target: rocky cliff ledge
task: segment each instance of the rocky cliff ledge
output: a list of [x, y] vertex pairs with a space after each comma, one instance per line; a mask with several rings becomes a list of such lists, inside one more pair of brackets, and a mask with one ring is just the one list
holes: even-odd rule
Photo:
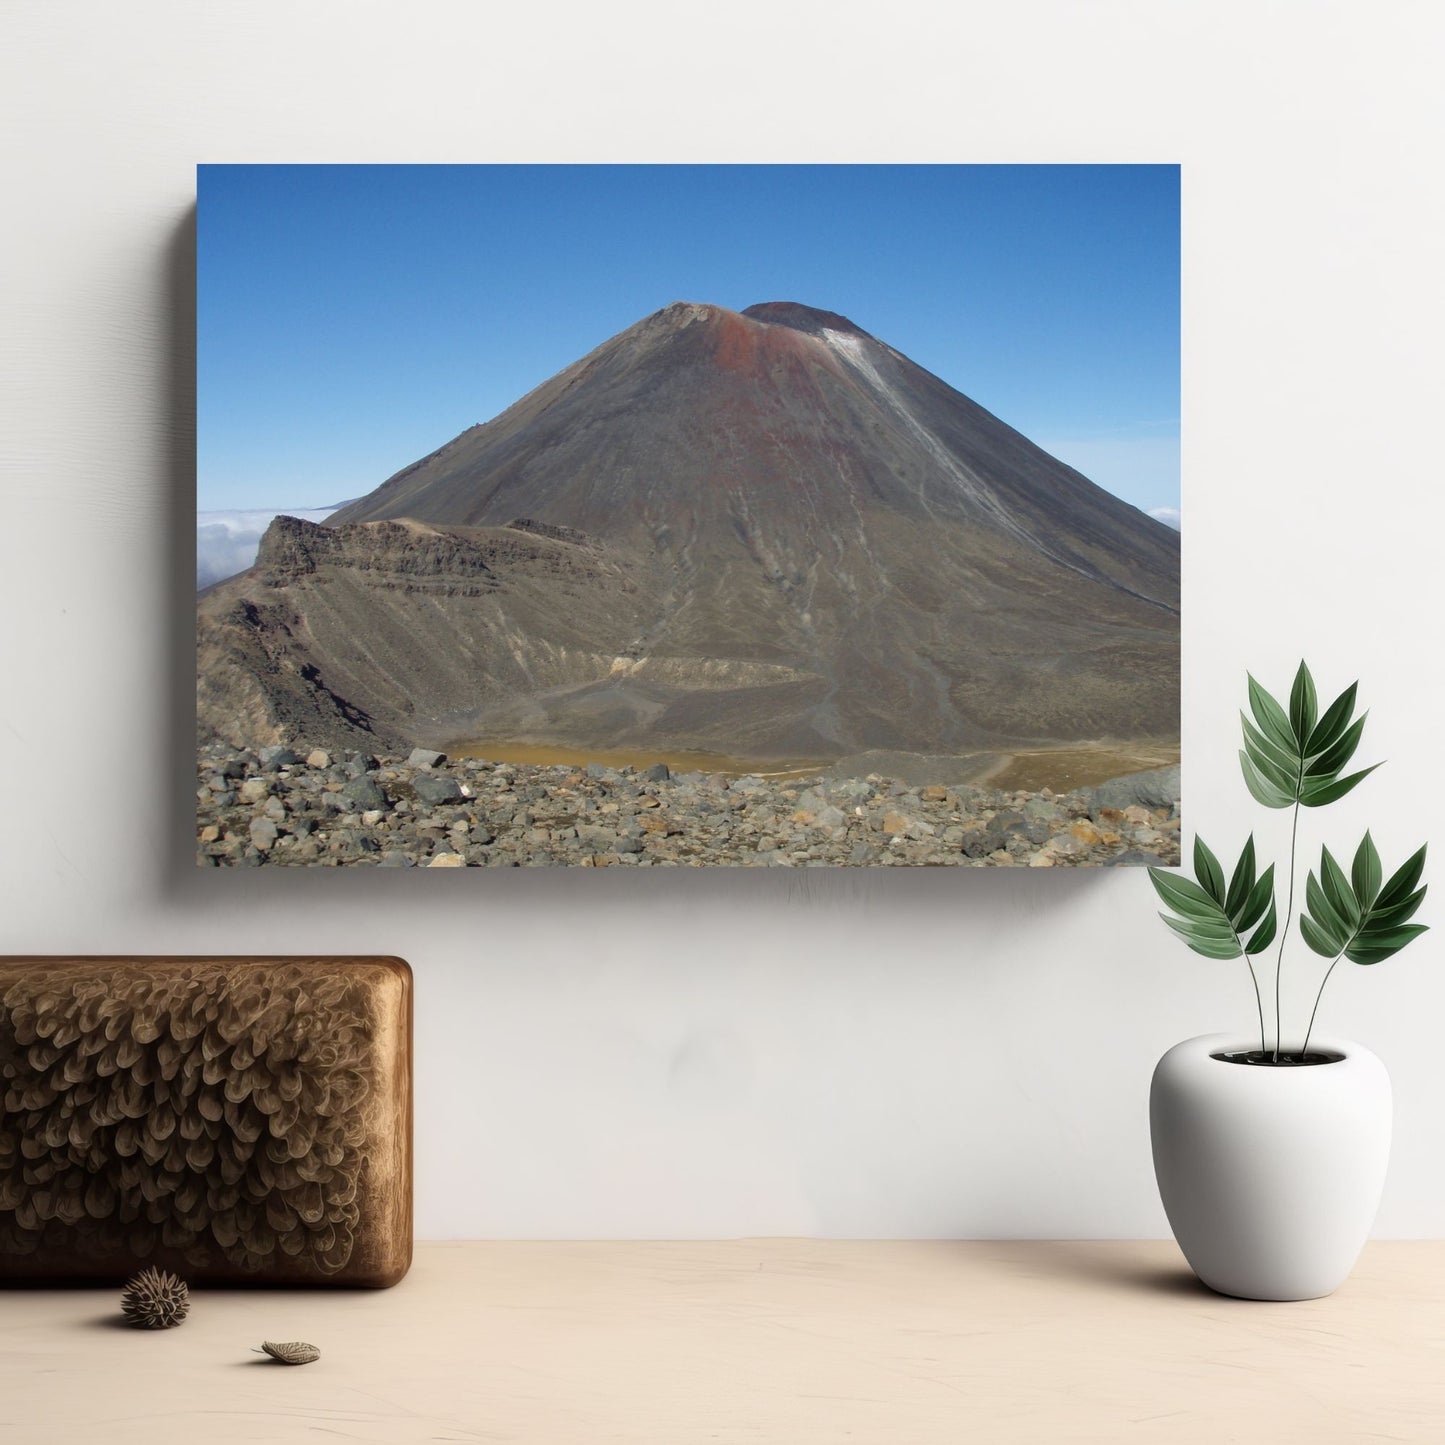
[[915, 786], [890, 778], [776, 780], [691, 773], [674, 775], [662, 764], [644, 770], [495, 764], [416, 750], [406, 759], [316, 750], [302, 758], [285, 746], [239, 751], [217, 745], [198, 755], [198, 863], [204, 866], [292, 865], [413, 867], [516, 866], [1066, 866], [1179, 863], [1178, 769], [1140, 775], [1065, 794], [1012, 792], [969, 786]]
[[579, 680], [608, 679], [614, 659], [639, 634], [638, 589], [627, 569], [576, 531], [520, 517], [503, 527], [438, 529], [404, 520], [331, 527], [278, 516], [264, 535], [254, 568], [203, 593], [198, 604], [197, 717], [199, 738], [236, 747], [280, 744], [404, 751], [416, 742], [461, 734], [489, 701], [495, 707]]

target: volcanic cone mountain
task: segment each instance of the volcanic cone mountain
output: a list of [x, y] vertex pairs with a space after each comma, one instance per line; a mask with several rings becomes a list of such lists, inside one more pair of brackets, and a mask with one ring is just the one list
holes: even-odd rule
[[878, 748], [945, 754], [1025, 742], [1178, 738], [1179, 554], [1177, 533], [1108, 494], [844, 316], [784, 302], [738, 311], [676, 302], [620, 333], [488, 422], [468, 430], [319, 525], [278, 518], [253, 569], [201, 599], [201, 727], [241, 744], [281, 739], [444, 743], [469, 736], [595, 748], [705, 749], [753, 757], [836, 758]]

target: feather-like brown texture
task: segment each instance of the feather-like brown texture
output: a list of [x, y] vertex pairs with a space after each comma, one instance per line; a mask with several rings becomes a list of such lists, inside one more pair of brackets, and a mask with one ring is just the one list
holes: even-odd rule
[[404, 1275], [411, 1253], [410, 969], [397, 959], [31, 959], [0, 959], [0, 1277], [56, 1278], [130, 1273], [138, 1262], [171, 1266], [199, 1282], [244, 1279], [387, 1285]]
[[261, 1351], [282, 1364], [295, 1365], [313, 1362], [320, 1358], [320, 1351], [315, 1346], [305, 1342], [278, 1342], [264, 1341]]

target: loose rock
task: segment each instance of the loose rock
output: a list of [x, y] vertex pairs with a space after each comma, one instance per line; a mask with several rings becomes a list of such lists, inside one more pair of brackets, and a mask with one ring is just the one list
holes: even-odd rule
[[385, 794], [375, 780], [368, 776], [361, 776], [352, 781], [342, 790], [341, 797], [354, 809], [361, 812], [374, 810], [385, 812], [390, 806]]
[[417, 798], [424, 803], [433, 806], [462, 800], [464, 795], [460, 786], [454, 779], [447, 777], [431, 777], [423, 775], [415, 778], [412, 785]]
[[417, 749], [408, 759], [307, 750], [304, 765], [267, 763], [259, 752], [212, 745], [197, 756], [197, 861], [205, 866], [382, 866], [386, 867], [647, 866], [858, 867], [864, 866], [1069, 867], [1178, 864], [1179, 833], [1175, 806], [1100, 805], [1087, 789], [1059, 796], [870, 775], [786, 780], [626, 769], [494, 764]]

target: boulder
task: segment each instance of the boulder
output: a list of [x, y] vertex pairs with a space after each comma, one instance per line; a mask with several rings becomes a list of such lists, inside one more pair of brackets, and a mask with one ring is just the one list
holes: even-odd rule
[[1122, 810], [1130, 806], [1141, 806], [1149, 809], [1170, 808], [1179, 802], [1181, 769], [1177, 766], [1135, 773], [1109, 780], [1083, 792], [1089, 796], [1093, 813], [1104, 808]]
[[413, 788], [418, 799], [429, 806], [433, 806], [462, 801], [465, 797], [459, 784], [453, 778], [418, 775], [413, 780]]
[[960, 850], [967, 857], [977, 859], [991, 857], [999, 850], [1004, 840], [1004, 834], [991, 828], [983, 828], [967, 832], [963, 839]]
[[351, 809], [359, 813], [374, 810], [387, 811], [390, 806], [389, 802], [381, 788], [373, 778], [364, 775], [354, 779], [341, 790], [340, 796]]

